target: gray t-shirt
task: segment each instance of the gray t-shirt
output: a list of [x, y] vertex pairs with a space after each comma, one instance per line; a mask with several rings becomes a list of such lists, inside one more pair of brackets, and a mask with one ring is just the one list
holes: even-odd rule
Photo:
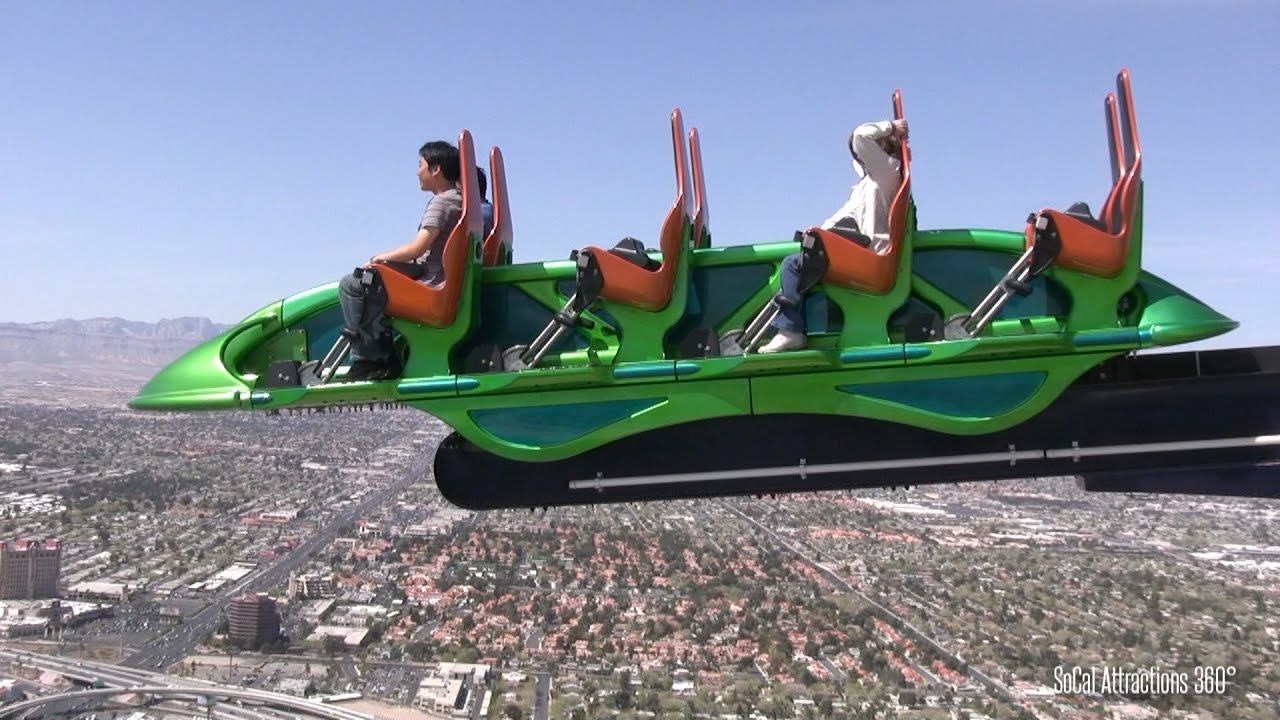
[[414, 262], [426, 265], [422, 280], [432, 284], [440, 282], [444, 278], [443, 261], [443, 250], [449, 235], [461, 217], [462, 213], [462, 194], [456, 189], [451, 189], [441, 193], [434, 195], [428, 204], [420, 223], [420, 229], [440, 228], [441, 232], [426, 253]]

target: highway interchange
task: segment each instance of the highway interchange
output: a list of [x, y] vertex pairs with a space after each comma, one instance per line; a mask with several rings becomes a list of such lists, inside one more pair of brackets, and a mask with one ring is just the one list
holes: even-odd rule
[[46, 717], [56, 712], [75, 716], [99, 707], [113, 696], [126, 692], [179, 699], [188, 707], [200, 698], [215, 699], [208, 716], [230, 720], [282, 720], [300, 717], [319, 717], [334, 720], [373, 720], [369, 715], [318, 702], [272, 692], [227, 686], [192, 678], [177, 678], [158, 673], [83, 660], [75, 660], [0, 647], [0, 660], [57, 673], [86, 686], [86, 689], [35, 698], [7, 706], [0, 711], [0, 719]]

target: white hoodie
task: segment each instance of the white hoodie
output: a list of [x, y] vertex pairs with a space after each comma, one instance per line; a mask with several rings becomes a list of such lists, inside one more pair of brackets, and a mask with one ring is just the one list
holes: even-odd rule
[[880, 254], [890, 249], [888, 207], [901, 186], [900, 161], [884, 152], [877, 141], [892, 134], [893, 128], [891, 121], [863, 123], [855, 129], [852, 137], [853, 167], [862, 178], [852, 188], [850, 199], [833, 215], [821, 224], [822, 229], [831, 229], [846, 218], [855, 221], [861, 233], [872, 238], [871, 249]]

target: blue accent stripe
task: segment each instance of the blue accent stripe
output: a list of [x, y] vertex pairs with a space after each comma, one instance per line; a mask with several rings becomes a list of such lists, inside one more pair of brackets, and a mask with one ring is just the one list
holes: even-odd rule
[[402, 394], [428, 393], [435, 392], [451, 392], [457, 390], [458, 382], [455, 376], [442, 378], [402, 381], [397, 386], [397, 393]]
[[674, 362], [657, 362], [655, 363], [647, 363], [627, 364], [614, 369], [613, 376], [617, 379], [646, 378], [673, 376], [676, 372]]
[[260, 390], [251, 391], [250, 398], [250, 406], [270, 404], [272, 398], [270, 392]]
[[926, 357], [931, 355], [931, 349], [917, 346], [906, 346], [904, 355], [906, 359], [914, 359]]
[[1039, 371], [953, 378], [939, 378], [908, 381], [842, 385], [836, 388], [844, 392], [897, 404], [940, 415], [959, 418], [983, 418], [994, 417], [1016, 409], [1033, 396], [1045, 382], [1048, 373]]
[[682, 361], [675, 364], [675, 374], [678, 376], [690, 375], [698, 373], [702, 368], [699, 364], [692, 362], [686, 362]]
[[1078, 333], [1073, 337], [1073, 346], [1078, 347], [1087, 347], [1122, 344], [1128, 345], [1149, 343], [1151, 339], [1151, 332], [1149, 328], [1124, 328], [1115, 330], [1089, 331]]
[[480, 386], [479, 380], [472, 378], [457, 378], [457, 389], [460, 391], [473, 390]]
[[469, 416], [483, 431], [505, 442], [530, 447], [550, 447], [578, 440], [605, 427], [662, 404], [666, 399], [659, 397], [610, 401], [508, 408], [478, 409], [470, 411]]
[[840, 361], [844, 363], [877, 362], [897, 360], [905, 360], [904, 350], [902, 346], [886, 347], [843, 351], [840, 355]]

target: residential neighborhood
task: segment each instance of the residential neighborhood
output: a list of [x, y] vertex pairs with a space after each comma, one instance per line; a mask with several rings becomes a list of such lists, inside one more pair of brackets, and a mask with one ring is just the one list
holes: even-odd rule
[[[55, 538], [60, 548], [60, 621], [52, 623], [48, 599], [5, 599], [0, 621], [6, 647], [305, 697], [337, 696], [377, 713], [406, 712], [422, 717], [642, 718], [903, 718], [1269, 717], [1279, 697], [1280, 507], [1275, 501], [1088, 494], [1071, 478], [885, 490], [475, 513], [451, 506], [434, 490], [427, 460], [446, 428], [410, 410], [292, 415], [149, 415], [124, 410], [107, 384], [96, 391], [33, 400], [15, 386], [3, 387], [0, 451], [5, 492], [44, 494], [53, 500], [9, 503], [1, 530], [8, 541]], [[1222, 692], [1115, 696], [1069, 692], [1061, 683], [1064, 670], [1117, 666], [1194, 673], [1198, 667], [1232, 668]]]

